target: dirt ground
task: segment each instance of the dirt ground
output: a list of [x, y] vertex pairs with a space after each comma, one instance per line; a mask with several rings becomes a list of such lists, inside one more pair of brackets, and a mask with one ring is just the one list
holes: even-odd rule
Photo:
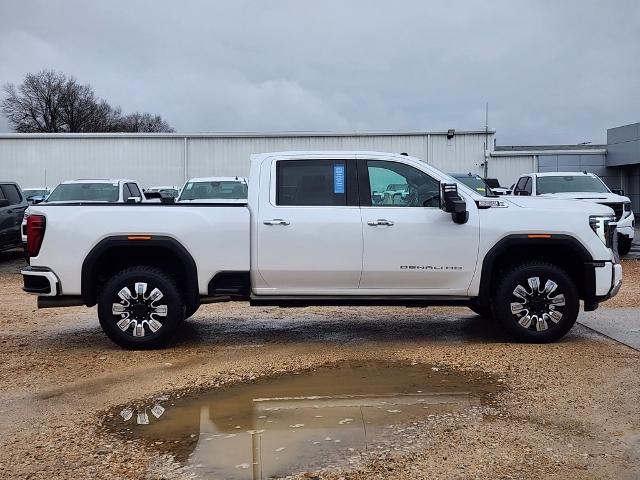
[[[372, 359], [433, 365], [450, 372], [483, 372], [502, 384], [491, 404], [491, 413], [477, 422], [454, 416], [429, 425], [419, 433], [421, 441], [401, 452], [375, 453], [351, 469], [308, 474], [304, 478], [384, 479], [449, 478], [617, 478], [640, 478], [640, 353], [577, 325], [561, 342], [548, 345], [511, 344], [494, 325], [463, 308], [304, 308], [298, 309], [250, 308], [244, 303], [205, 305], [183, 328], [175, 345], [163, 350], [143, 352], [123, 351], [109, 342], [99, 328], [95, 309], [73, 308], [36, 311], [34, 298], [21, 293], [20, 254], [0, 254], [0, 360], [0, 479], [190, 478], [191, 472], [143, 442], [119, 438], [100, 427], [106, 410], [129, 401], [182, 390], [221, 386], [284, 372], [310, 369], [329, 363]], [[624, 261], [624, 287], [617, 298], [601, 307], [640, 306], [640, 261]]]

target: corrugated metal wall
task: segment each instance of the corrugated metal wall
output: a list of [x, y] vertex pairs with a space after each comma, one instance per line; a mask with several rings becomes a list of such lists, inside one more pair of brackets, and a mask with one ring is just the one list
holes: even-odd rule
[[[185, 178], [197, 176], [232, 175], [247, 176], [249, 168], [249, 156], [254, 153], [295, 150], [369, 150], [391, 152], [405, 152], [422, 159], [447, 172], [467, 172], [482, 173], [481, 165], [484, 161], [485, 134], [481, 132], [456, 132], [453, 138], [448, 139], [445, 132], [424, 132], [386, 133], [364, 134], [281, 134], [257, 135], [241, 134], [181, 135], [177, 134], [155, 135], [62, 135], [0, 135], [0, 179], [16, 181], [24, 187], [46, 185], [51, 187], [64, 180], [79, 178], [130, 178], [139, 181], [143, 186], [160, 185], [182, 185]], [[493, 131], [488, 136], [488, 145], [493, 146]]]
[[536, 155], [518, 155], [516, 156], [497, 156], [489, 158], [488, 169], [488, 178], [498, 178], [501, 186], [508, 188], [517, 180], [520, 175], [527, 173], [538, 172]]

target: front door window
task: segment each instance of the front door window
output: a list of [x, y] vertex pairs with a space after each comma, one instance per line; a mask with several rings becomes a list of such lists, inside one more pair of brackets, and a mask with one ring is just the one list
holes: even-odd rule
[[402, 163], [372, 160], [367, 162], [371, 200], [371, 206], [400, 207], [440, 207], [439, 182], [420, 170]]

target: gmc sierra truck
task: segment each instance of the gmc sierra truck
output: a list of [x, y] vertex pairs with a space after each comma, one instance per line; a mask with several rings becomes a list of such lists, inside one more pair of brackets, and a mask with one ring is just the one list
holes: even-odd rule
[[520, 197], [488, 198], [456, 182], [453, 178], [416, 158], [393, 153], [357, 152], [293, 152], [252, 155], [247, 203], [38, 204], [29, 208], [27, 249], [30, 265], [22, 271], [25, 291], [37, 295], [39, 308], [97, 304], [99, 321], [105, 333], [118, 345], [128, 348], [152, 348], [167, 342], [184, 319], [194, 314], [201, 304], [230, 300], [248, 300], [251, 305], [299, 306], [322, 305], [396, 305], [401, 306], [464, 305], [483, 316], [495, 318], [511, 336], [520, 341], [551, 342], [565, 335], [576, 322], [581, 299], [587, 311], [619, 292], [623, 274], [616, 250], [616, 217], [610, 207], [578, 201]]

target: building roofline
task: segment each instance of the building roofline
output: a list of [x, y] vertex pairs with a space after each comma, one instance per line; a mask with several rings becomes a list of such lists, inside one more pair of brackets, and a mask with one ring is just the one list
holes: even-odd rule
[[490, 156], [494, 157], [517, 156], [548, 155], [596, 155], [607, 154], [607, 145], [544, 145], [542, 146], [516, 146], [510, 147], [498, 146], [495, 150], [490, 152]]
[[[343, 137], [354, 136], [358, 137], [375, 136], [414, 136], [437, 135], [447, 135], [449, 131], [445, 130], [424, 131], [420, 130], [394, 131], [363, 131], [306, 131], [264, 132], [222, 132], [200, 133], [0, 133], [0, 139], [74, 138], [261, 138], [284, 137]], [[495, 130], [455, 130], [455, 135], [484, 134], [495, 134]]]
[[497, 145], [495, 148], [496, 151], [532, 151], [555, 150], [581, 150], [602, 149], [608, 146], [605, 144], [553, 144], [549, 145]]

